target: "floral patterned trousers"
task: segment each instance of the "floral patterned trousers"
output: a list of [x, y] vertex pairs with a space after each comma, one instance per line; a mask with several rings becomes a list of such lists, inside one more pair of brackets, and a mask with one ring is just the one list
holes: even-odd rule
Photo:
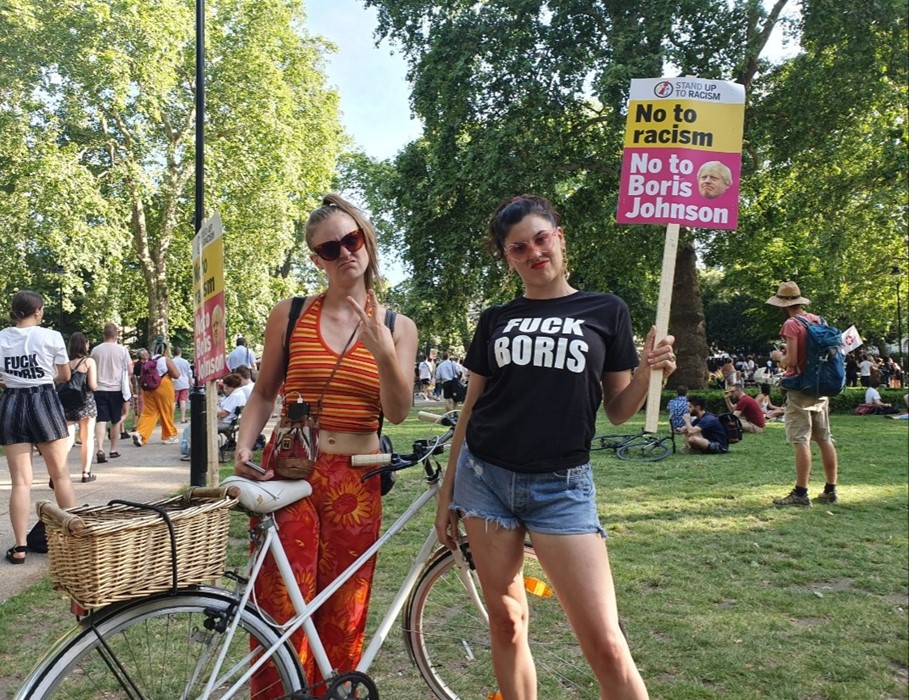
[[[381, 525], [381, 507], [380, 478], [372, 478], [361, 484], [360, 479], [365, 470], [351, 467], [349, 456], [321, 454], [309, 479], [313, 489], [313, 494], [275, 513], [279, 536], [289, 559], [295, 577], [305, 599], [309, 601], [328, 585], [377, 540]], [[312, 615], [332, 666], [342, 673], [353, 670], [360, 658], [367, 619], [370, 589], [377, 559], [372, 557]], [[295, 616], [295, 610], [272, 557], [268, 555], [256, 582], [255, 593], [260, 607], [281, 624]], [[321, 679], [302, 629], [290, 638], [298, 652], [309, 683], [318, 683]], [[276, 679], [267, 677], [270, 671], [266, 670], [254, 679], [255, 698], [273, 697], [265, 689]]]

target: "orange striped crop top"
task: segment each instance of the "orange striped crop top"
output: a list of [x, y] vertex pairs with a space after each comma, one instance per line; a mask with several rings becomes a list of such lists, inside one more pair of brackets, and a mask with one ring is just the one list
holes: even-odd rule
[[281, 411], [284, 416], [287, 404], [296, 400], [295, 392], [300, 392], [303, 400], [316, 410], [315, 405], [325, 387], [319, 418], [321, 429], [340, 432], [361, 433], [377, 432], [379, 426], [380, 402], [378, 369], [371, 352], [357, 340], [343, 357], [329, 386], [325, 388], [339, 355], [326, 345], [321, 335], [320, 322], [324, 296], [319, 296], [300, 316], [290, 337], [290, 356], [285, 384], [286, 399]]

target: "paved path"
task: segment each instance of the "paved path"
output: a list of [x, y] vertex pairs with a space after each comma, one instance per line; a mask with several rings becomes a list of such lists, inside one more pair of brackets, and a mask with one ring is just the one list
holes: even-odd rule
[[[77, 504], [101, 505], [117, 498], [145, 502], [171, 496], [190, 483], [190, 463], [180, 461], [179, 444], [165, 445], [160, 440], [160, 431], [157, 427], [148, 445], [139, 448], [134, 446], [131, 440], [119, 441], [117, 447], [122, 457], [91, 467], [97, 476], [96, 481], [83, 484], [80, 479], [80, 449], [78, 445], [70, 451], [68, 462], [73, 478]], [[22, 565], [11, 565], [4, 559], [0, 561], [3, 573], [0, 577], [0, 605], [38, 580], [47, 573], [47, 555], [31, 553], [26, 554], [26, 563]], [[6, 460], [0, 457], [0, 551], [5, 552], [14, 542], [9, 513], [10, 474]], [[53, 493], [48, 485], [48, 474], [43, 459], [35, 453], [32, 504], [45, 500], [53, 501]], [[33, 507], [30, 526], [38, 521]]]
[[[190, 463], [180, 461], [179, 444], [165, 445], [160, 441], [160, 428], [156, 428], [148, 444], [140, 448], [133, 446], [131, 439], [118, 441], [119, 458], [91, 467], [97, 476], [96, 481], [84, 484], [80, 480], [80, 448], [76, 444], [69, 454], [68, 463], [73, 478], [77, 504], [101, 505], [118, 498], [142, 502], [148, 502], [171, 496], [190, 483]], [[0, 560], [0, 605], [39, 580], [47, 573], [47, 556], [29, 552], [24, 565], [11, 565], [4, 559]], [[5, 552], [14, 542], [9, 513], [10, 474], [5, 458], [0, 458], [0, 552]], [[48, 484], [48, 474], [43, 460], [35, 451], [33, 464], [32, 511], [30, 526], [38, 521], [33, 505], [42, 500], [54, 501], [53, 493]], [[444, 406], [444, 402], [426, 401], [420, 397], [414, 401], [415, 406], [435, 409]], [[273, 416], [265, 426], [264, 433], [269, 436], [277, 419]]]

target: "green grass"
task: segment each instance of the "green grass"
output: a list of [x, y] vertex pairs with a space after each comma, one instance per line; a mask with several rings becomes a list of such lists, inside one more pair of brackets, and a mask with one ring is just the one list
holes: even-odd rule
[[[775, 510], [769, 501], [790, 491], [794, 480], [792, 451], [785, 443], [782, 423], [770, 424], [763, 435], [749, 435], [726, 456], [676, 455], [657, 463], [622, 462], [609, 451], [593, 453], [602, 522], [606, 527], [620, 610], [634, 654], [653, 698], [674, 700], [734, 698], [738, 700], [877, 700], [909, 697], [909, 516], [907, 423], [881, 417], [832, 416], [840, 460], [840, 505]], [[71, 624], [67, 605], [45, 582], [0, 606], [0, 695], [11, 693], [37, 657]], [[431, 524], [434, 513], [429, 508], [380, 554], [372, 607], [373, 616], [390, 600]], [[399, 632], [393, 631], [372, 672], [384, 697], [419, 700], [430, 697], [404, 651]], [[423, 487], [418, 471], [401, 474], [397, 485], [385, 501], [386, 517], [396, 516]], [[385, 426], [397, 449], [406, 451], [413, 440], [436, 430], [412, 417], [400, 426]], [[245, 521], [238, 515], [232, 524], [233, 564], [243, 561]], [[811, 495], [823, 486], [823, 474], [816, 450]], [[630, 422], [627, 432], [637, 432], [643, 419]], [[599, 432], [617, 432], [603, 422]]]

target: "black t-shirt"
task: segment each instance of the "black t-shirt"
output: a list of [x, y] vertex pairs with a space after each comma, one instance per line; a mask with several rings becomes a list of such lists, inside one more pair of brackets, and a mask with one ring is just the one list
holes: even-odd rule
[[596, 414], [603, 400], [602, 381], [604, 373], [630, 370], [638, 365], [627, 305], [615, 295], [581, 292], [555, 299], [537, 300], [520, 297], [503, 306], [483, 310], [464, 364], [471, 372], [486, 377], [486, 387], [473, 408], [465, 439], [472, 453], [483, 460], [514, 472], [543, 473], [578, 466], [589, 461], [589, 447], [595, 431]]
[[717, 417], [706, 411], [701, 418], [692, 420], [692, 426], [700, 427], [702, 436], [709, 441], [719, 443], [721, 446], [728, 447], [728, 436], [725, 429]]

